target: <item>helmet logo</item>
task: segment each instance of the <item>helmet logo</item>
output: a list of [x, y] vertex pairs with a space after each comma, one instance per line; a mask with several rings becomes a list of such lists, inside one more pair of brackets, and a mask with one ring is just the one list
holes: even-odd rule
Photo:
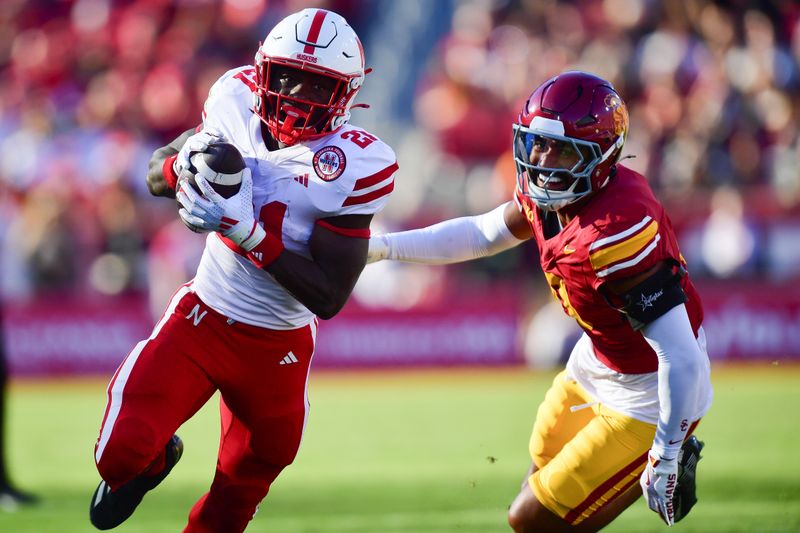
[[614, 131], [616, 135], [622, 135], [627, 132], [629, 123], [627, 108], [622, 103], [621, 99], [615, 94], [608, 94], [605, 98], [604, 103], [606, 107], [611, 109], [614, 123]]
[[339, 148], [335, 146], [326, 146], [316, 152], [313, 158], [313, 167], [318, 177], [327, 182], [333, 181], [339, 177], [345, 169], [346, 165], [346, 158], [344, 152]]

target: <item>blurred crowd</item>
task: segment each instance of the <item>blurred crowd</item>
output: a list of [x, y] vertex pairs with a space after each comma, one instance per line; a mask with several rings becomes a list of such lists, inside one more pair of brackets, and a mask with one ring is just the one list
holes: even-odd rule
[[[623, 163], [646, 175], [670, 211], [694, 274], [719, 278], [758, 276], [781, 280], [800, 274], [800, 256], [785, 251], [800, 247], [800, 239], [787, 235], [800, 229], [800, 173], [800, 3], [778, 0], [770, 2], [693, 0], [682, 2], [640, 0], [512, 1], [508, 2], [461, 2], [455, 8], [451, 32], [441, 40], [427, 73], [420, 79], [414, 114], [424, 136], [417, 146], [439, 146], [439, 153], [429, 158], [401, 157], [408, 178], [419, 177], [417, 205], [437, 203], [446, 216], [453, 216], [453, 190], [460, 203], [454, 212], [481, 212], [510, 197], [514, 173], [508, 127], [534, 86], [566, 69], [586, 69], [612, 81], [628, 103], [632, 123]], [[407, 205], [395, 203], [388, 208], [403, 210]]]
[[[113, 294], [151, 289], [168, 275], [189, 279], [203, 240], [177, 224], [173, 202], [149, 197], [143, 181], [151, 151], [197, 123], [208, 88], [227, 69], [251, 62], [259, 40], [284, 15], [306, 6], [328, 7], [344, 15], [364, 39], [368, 65], [377, 68], [366, 82], [380, 88], [381, 72], [401, 71], [409, 61], [422, 64], [409, 109], [356, 111], [353, 122], [372, 113], [371, 129], [396, 147], [400, 165], [395, 195], [378, 225], [391, 229], [416, 226], [448, 216], [481, 212], [511, 197], [514, 175], [509, 128], [525, 98], [541, 82], [565, 69], [585, 69], [612, 80], [628, 103], [632, 123], [625, 164], [647, 175], [670, 210], [683, 240], [684, 252], [698, 275], [724, 279], [763, 275], [784, 279], [799, 275], [800, 245], [800, 97], [800, 5], [791, 1], [520, 0], [404, 1], [419, 16], [447, 16], [447, 28], [426, 53], [398, 48], [394, 65], [370, 65], [371, 46], [393, 17], [380, 15], [388, 3], [377, 0], [306, 1], [242, 0], [4, 0], [0, 5], [0, 229], [2, 290], [8, 296], [68, 293]], [[463, 271], [467, 274], [516, 271], [532, 264], [530, 257], [514, 253]]]

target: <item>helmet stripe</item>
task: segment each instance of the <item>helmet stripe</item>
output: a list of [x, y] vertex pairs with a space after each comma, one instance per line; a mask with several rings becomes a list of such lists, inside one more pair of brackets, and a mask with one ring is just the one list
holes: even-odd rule
[[319, 37], [323, 22], [328, 12], [324, 10], [317, 10], [312, 21], [307, 38], [305, 42], [313, 44], [306, 44], [304, 48], [304, 53], [309, 54], [314, 54], [315, 48], [314, 45]]

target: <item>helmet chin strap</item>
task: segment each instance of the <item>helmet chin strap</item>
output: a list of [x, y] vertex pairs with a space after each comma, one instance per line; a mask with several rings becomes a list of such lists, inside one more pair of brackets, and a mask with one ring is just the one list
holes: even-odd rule
[[614, 143], [607, 149], [605, 153], [603, 153], [601, 158], [598, 164], [606, 161], [610, 157], [613, 152], [624, 145], [625, 139], [623, 135], [619, 135]]

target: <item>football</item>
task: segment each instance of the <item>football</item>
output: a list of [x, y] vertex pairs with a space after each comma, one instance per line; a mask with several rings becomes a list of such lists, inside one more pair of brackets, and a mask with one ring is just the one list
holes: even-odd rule
[[[194, 175], [198, 174], [204, 177], [216, 192], [225, 198], [229, 198], [238, 192], [241, 184], [243, 172], [246, 166], [243, 158], [237, 148], [232, 144], [221, 142], [212, 144], [203, 152], [194, 152], [190, 154], [190, 166], [188, 170]], [[193, 177], [188, 181], [200, 193], [199, 189]]]

